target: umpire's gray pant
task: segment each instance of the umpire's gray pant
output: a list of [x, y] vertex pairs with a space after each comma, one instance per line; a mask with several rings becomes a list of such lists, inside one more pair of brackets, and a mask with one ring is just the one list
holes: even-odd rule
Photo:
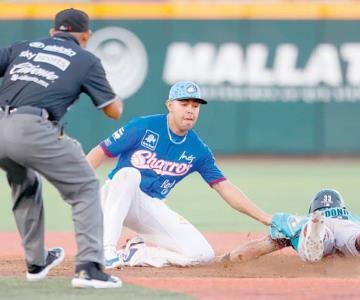
[[44, 217], [40, 178], [38, 174], [42, 175], [57, 188], [64, 200], [72, 206], [72, 218], [74, 223], [78, 250], [76, 261], [77, 265], [88, 261], [103, 263], [103, 250], [102, 246], [103, 234], [102, 214], [99, 196], [99, 183], [94, 171], [88, 163], [79, 143], [67, 136], [60, 137], [59, 128], [43, 117], [29, 114], [8, 114], [0, 111], [0, 167], [6, 171], [8, 181], [12, 191], [13, 211], [26, 255], [27, 264], [44, 265], [47, 254], [44, 244]]

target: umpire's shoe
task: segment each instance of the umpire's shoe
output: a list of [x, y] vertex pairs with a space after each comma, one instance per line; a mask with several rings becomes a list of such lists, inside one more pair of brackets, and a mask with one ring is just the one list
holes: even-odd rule
[[27, 271], [26, 277], [28, 281], [38, 281], [46, 278], [47, 275], [49, 271], [53, 268], [57, 266], [63, 261], [65, 256], [65, 252], [63, 248], [59, 247], [49, 249], [48, 254], [46, 260], [46, 265], [42, 266], [27, 264], [28, 273]]
[[93, 262], [89, 262], [76, 266], [76, 271], [75, 276], [72, 281], [72, 287], [77, 288], [118, 288], [122, 286], [122, 281], [118, 278], [114, 276], [111, 276], [103, 272], [100, 264]]

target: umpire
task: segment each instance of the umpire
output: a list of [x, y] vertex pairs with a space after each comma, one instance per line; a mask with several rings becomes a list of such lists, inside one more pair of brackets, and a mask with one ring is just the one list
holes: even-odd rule
[[120, 279], [106, 274], [102, 271], [103, 257], [102, 243], [103, 235], [103, 226], [99, 195], [99, 183], [94, 171], [87, 162], [80, 145], [77, 141], [63, 134], [58, 122], [83, 92], [89, 96], [95, 106], [111, 118], [118, 119], [122, 112], [122, 102], [114, 93], [107, 80], [100, 60], [88, 51], [84, 50], [91, 34], [88, 15], [82, 11], [70, 8], [56, 14], [54, 27], [50, 31], [50, 37], [29, 41], [18, 42], [7, 48], [0, 49], [0, 75], [3, 79], [0, 89], [0, 167], [6, 172], [8, 181], [12, 191], [13, 211], [26, 255], [27, 271], [27, 279], [33, 281], [45, 278], [50, 269], [60, 263], [64, 257], [64, 250], [59, 247], [47, 250], [44, 245], [44, 217], [40, 175], [42, 175], [58, 189], [64, 200], [72, 206], [72, 217], [75, 229], [78, 252], [76, 258], [75, 276], [72, 282], [72, 287], [87, 287], [104, 288], [121, 287]]

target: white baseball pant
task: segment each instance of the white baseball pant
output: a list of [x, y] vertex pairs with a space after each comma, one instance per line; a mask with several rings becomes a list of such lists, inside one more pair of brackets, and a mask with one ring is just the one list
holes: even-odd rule
[[215, 256], [213, 249], [204, 237], [192, 224], [168, 207], [163, 200], [151, 197], [141, 191], [139, 187], [141, 179], [141, 174], [137, 169], [128, 167], [119, 170], [112, 179], [107, 181], [103, 187], [101, 194], [104, 219], [104, 248], [108, 249], [116, 246], [124, 226], [138, 233], [144, 240], [156, 246], [156, 247], [145, 246], [138, 250], [136, 265], [160, 267], [172, 265], [187, 266], [191, 265], [204, 264], [211, 262]]

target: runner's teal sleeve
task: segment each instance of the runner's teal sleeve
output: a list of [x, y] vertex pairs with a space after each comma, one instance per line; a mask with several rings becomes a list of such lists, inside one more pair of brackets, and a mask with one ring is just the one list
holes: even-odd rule
[[270, 229], [271, 238], [276, 239], [284, 238], [291, 239], [296, 238], [299, 234], [303, 225], [307, 222], [308, 218], [304, 216], [299, 216], [293, 215], [286, 213], [275, 213], [272, 217], [272, 223]]

